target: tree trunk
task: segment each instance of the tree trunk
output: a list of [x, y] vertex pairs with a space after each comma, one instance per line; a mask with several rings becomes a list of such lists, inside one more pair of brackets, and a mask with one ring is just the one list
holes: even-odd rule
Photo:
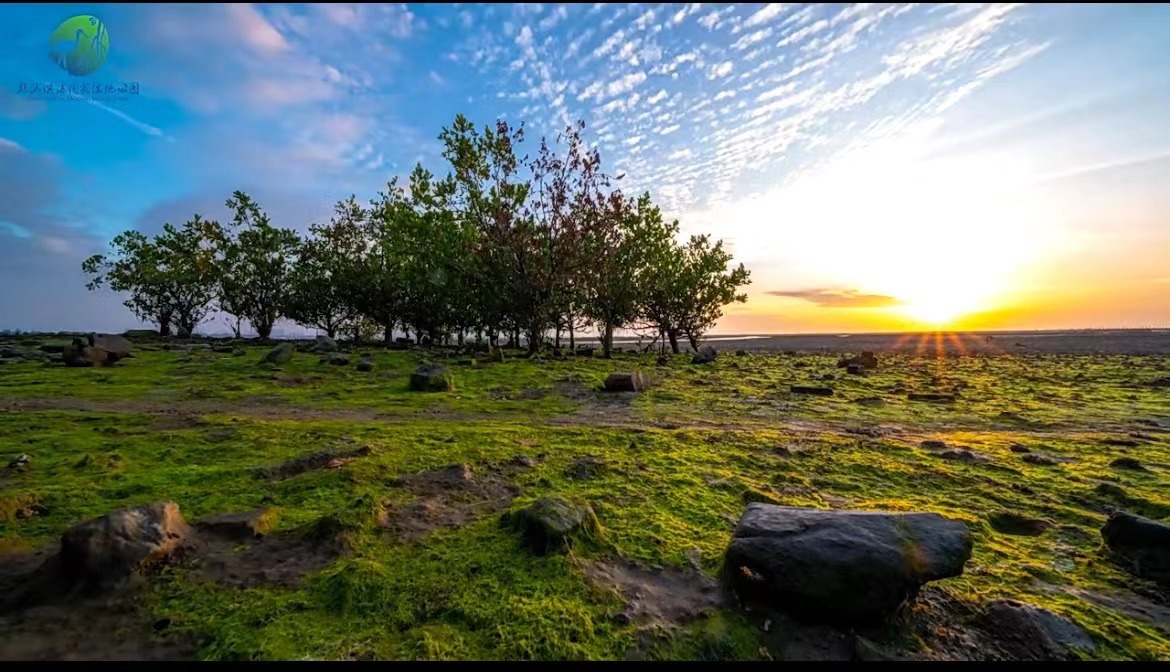
[[608, 359], [612, 358], [612, 347], [614, 327], [613, 323], [607, 320], [604, 325], [604, 330], [602, 343], [603, 355], [604, 358]]
[[542, 339], [542, 335], [536, 327], [532, 327], [527, 335], [528, 343], [527, 343], [529, 355], [534, 355], [539, 351]]
[[457, 335], [457, 346], [461, 348], [464, 346], [465, 336], [464, 332], [461, 328]]
[[328, 325], [325, 330], [327, 337], [331, 339], [334, 339], [336, 335], [336, 326], [332, 325]]
[[673, 354], [680, 354], [680, 349], [678, 341], [678, 333], [676, 329], [671, 328], [666, 331]]
[[693, 350], [697, 353], [699, 349], [699, 345], [697, 339], [689, 330], [686, 335], [689, 342]]
[[393, 343], [393, 322], [388, 320], [383, 323], [384, 335], [383, 340], [384, 344], [389, 344]]
[[269, 340], [274, 324], [272, 323], [261, 323], [253, 325], [257, 331], [258, 337], [262, 340]]
[[162, 337], [169, 337], [171, 333], [171, 321], [172, 315], [171, 311], [163, 311], [158, 315], [159, 335]]
[[559, 322], [555, 330], [555, 338], [554, 345], [558, 350], [561, 346], [561, 342], [562, 326]]
[[192, 332], [191, 328], [184, 324], [179, 324], [177, 333], [178, 338], [186, 339], [191, 337]]
[[568, 330], [569, 328], [569, 350], [575, 350], [575, 332], [574, 325], [572, 320], [570, 320]]

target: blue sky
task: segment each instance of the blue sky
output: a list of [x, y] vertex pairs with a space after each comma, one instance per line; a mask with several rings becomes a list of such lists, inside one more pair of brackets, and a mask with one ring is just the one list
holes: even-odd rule
[[[719, 331], [822, 331], [909, 328], [924, 317], [965, 314], [987, 328], [1165, 326], [1170, 320], [1170, 240], [1165, 183], [1170, 170], [1169, 7], [1160, 5], [836, 5], [580, 4], [576, 5], [0, 5], [0, 272], [0, 327], [118, 330], [135, 324], [115, 295], [87, 293], [79, 263], [126, 227], [152, 231], [196, 213], [221, 218], [231, 189], [247, 189], [283, 225], [299, 228], [328, 217], [333, 202], [352, 193], [365, 200], [417, 161], [442, 172], [438, 131], [460, 111], [482, 125], [498, 117], [525, 122], [531, 135], [552, 134], [581, 117], [611, 173], [626, 173], [625, 189], [646, 189], [689, 232], [710, 232], [727, 240], [755, 275], [749, 304], [732, 310]], [[60, 21], [78, 14], [98, 15], [110, 33], [109, 60], [91, 77], [71, 78], [48, 59], [48, 36]], [[19, 91], [21, 83], [138, 83], [142, 92], [124, 101], [34, 100]]]

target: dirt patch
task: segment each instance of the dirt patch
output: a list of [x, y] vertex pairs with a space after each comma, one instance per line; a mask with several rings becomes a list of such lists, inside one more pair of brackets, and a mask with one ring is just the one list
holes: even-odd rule
[[669, 568], [659, 571], [652, 571], [635, 565], [600, 562], [583, 563], [582, 571], [589, 580], [602, 588], [616, 591], [627, 601], [625, 609], [616, 617], [621, 623], [648, 620], [661, 625], [678, 625], [730, 604], [716, 580], [694, 571]]
[[468, 464], [460, 464], [440, 469], [422, 472], [398, 479], [393, 483], [418, 496], [416, 500], [403, 504], [387, 504], [380, 524], [406, 541], [418, 541], [434, 530], [460, 527], [484, 516], [505, 511], [522, 491], [519, 487], [505, 479], [509, 472], [529, 468], [523, 463], [516, 461], [494, 467], [491, 474], [477, 476]]
[[369, 455], [371, 451], [367, 446], [348, 451], [321, 451], [291, 461], [276, 465], [258, 468], [253, 472], [257, 477], [272, 480], [285, 480], [309, 471], [338, 468], [358, 458]]
[[1166, 596], [1153, 596], [1151, 600], [1130, 592], [1113, 592], [1107, 593], [1090, 591], [1072, 586], [1059, 586], [1041, 583], [1040, 588], [1050, 592], [1062, 592], [1096, 605], [1148, 623], [1166, 633], [1170, 633], [1170, 603], [1167, 603]]
[[288, 530], [242, 542], [229, 536], [201, 533], [195, 543], [195, 551], [189, 555], [186, 564], [198, 578], [235, 587], [244, 588], [263, 585], [290, 586], [298, 584], [305, 576], [322, 570], [343, 553], [346, 547], [338, 541], [315, 542], [305, 530]]
[[209, 426], [209, 424], [196, 414], [180, 412], [173, 412], [166, 414], [161, 418], [152, 424], [150, 428], [153, 431], [165, 431], [194, 429]]

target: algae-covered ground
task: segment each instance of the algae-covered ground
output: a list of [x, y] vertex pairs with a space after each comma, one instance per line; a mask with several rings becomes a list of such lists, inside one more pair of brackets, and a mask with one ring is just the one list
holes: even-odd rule
[[[932, 511], [967, 522], [975, 548], [963, 576], [931, 584], [933, 600], [972, 606], [1005, 596], [1041, 606], [1080, 624], [1097, 644], [1086, 658], [1170, 660], [1170, 608], [1157, 588], [1118, 569], [1101, 551], [1100, 528], [1113, 506], [1162, 520], [1170, 516], [1170, 389], [1149, 384], [1170, 374], [1166, 356], [1070, 355], [883, 356], [879, 370], [867, 376], [847, 376], [830, 354], [724, 353], [711, 365], [693, 365], [685, 354], [657, 367], [653, 354], [494, 363], [447, 358], [455, 389], [445, 393], [408, 392], [408, 377], [427, 352], [373, 350], [374, 371], [324, 364], [303, 351], [280, 368], [257, 365], [267, 346], [249, 346], [240, 354], [143, 348], [115, 367], [82, 369], [30, 362], [0, 365], [0, 467], [25, 453], [29, 463], [0, 473], [0, 556], [13, 561], [54, 545], [69, 526], [123, 507], [173, 499], [190, 522], [214, 514], [269, 508], [273, 538], [314, 529], [340, 533], [343, 548], [334, 554], [295, 545], [266, 556], [242, 542], [215, 565], [181, 562], [159, 571], [135, 597], [136, 610], [95, 640], [85, 625], [0, 621], [2, 657], [184, 657], [219, 659], [448, 659], [783, 658], [785, 633], [731, 607], [685, 601], [702, 577], [715, 578], [735, 523], [749, 500], [813, 507]], [[563, 551], [534, 556], [500, 520], [501, 514], [549, 494], [592, 506], [602, 530]], [[892, 646], [909, 657], [965, 657], [928, 626], [903, 632]], [[476, 486], [458, 491], [409, 487], [426, 471], [466, 463]], [[644, 370], [654, 385], [641, 394], [607, 394], [598, 390], [608, 372]], [[323, 450], [349, 455], [292, 473], [273, 468]], [[1041, 534], [1017, 535], [1004, 512], [1040, 522]], [[957, 393], [954, 404], [909, 401], [911, 392]], [[834, 396], [792, 395], [790, 385], [830, 386]], [[1118, 457], [1135, 457], [1142, 471], [1109, 466]]]

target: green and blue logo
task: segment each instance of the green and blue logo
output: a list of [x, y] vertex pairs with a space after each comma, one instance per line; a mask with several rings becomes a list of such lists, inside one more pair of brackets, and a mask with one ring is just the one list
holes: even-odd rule
[[105, 62], [109, 49], [109, 37], [104, 25], [97, 17], [85, 15], [71, 17], [61, 23], [50, 35], [50, 56], [57, 65], [70, 74], [76, 76], [87, 76], [97, 71]]

